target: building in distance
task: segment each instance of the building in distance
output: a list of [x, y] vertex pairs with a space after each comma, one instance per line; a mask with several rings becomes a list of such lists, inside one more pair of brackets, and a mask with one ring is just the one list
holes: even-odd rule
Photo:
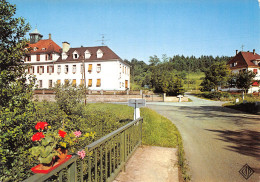
[[37, 88], [44, 89], [52, 88], [55, 83], [60, 84], [64, 84], [68, 81], [74, 85], [86, 84], [89, 90], [97, 91], [104, 90], [123, 90], [130, 89], [130, 66], [126, 63], [115, 53], [107, 46], [85, 47], [71, 48], [68, 42], [62, 42], [62, 48], [55, 43], [51, 38], [51, 34], [49, 34], [49, 39], [42, 39], [42, 36], [36, 28], [30, 35], [30, 42], [29, 46], [31, 51], [26, 56], [24, 60], [24, 64], [29, 64], [28, 73], [36, 76], [37, 82]]

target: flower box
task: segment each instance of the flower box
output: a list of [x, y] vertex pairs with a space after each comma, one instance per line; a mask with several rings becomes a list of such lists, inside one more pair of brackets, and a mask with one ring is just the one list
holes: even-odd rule
[[30, 169], [35, 173], [41, 173], [46, 174], [60, 166], [62, 164], [69, 160], [72, 156], [73, 155], [67, 155], [65, 159], [61, 161], [57, 162], [51, 167], [50, 168], [45, 170], [43, 169], [41, 169], [42, 164], [40, 164]]

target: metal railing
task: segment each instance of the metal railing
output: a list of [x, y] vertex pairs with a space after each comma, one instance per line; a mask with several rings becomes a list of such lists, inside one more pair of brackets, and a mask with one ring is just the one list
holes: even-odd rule
[[72, 182], [81, 181], [81, 182], [85, 181], [92, 182], [90, 181], [99, 182], [109, 182], [113, 181], [121, 170], [125, 170], [125, 165], [128, 160], [131, 156], [137, 147], [141, 144], [142, 138], [142, 125], [143, 119], [139, 118], [114, 131], [98, 140], [92, 143], [87, 146], [88, 153], [84, 159], [80, 159], [78, 155], [74, 155], [66, 162], [47, 174], [36, 174], [26, 179], [24, 182], [31, 182], [54, 181], [60, 181], [58, 182], [67, 181]]

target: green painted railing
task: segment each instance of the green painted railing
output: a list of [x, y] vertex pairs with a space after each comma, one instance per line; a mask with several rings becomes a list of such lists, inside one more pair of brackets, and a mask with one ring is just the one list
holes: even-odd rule
[[116, 130], [96, 141], [92, 143], [87, 146], [88, 150], [88, 155], [82, 160], [77, 155], [73, 155], [72, 158], [49, 173], [47, 174], [36, 174], [25, 180], [24, 182], [31, 182], [54, 181], [58, 181], [60, 182], [65, 181], [74, 182], [78, 181], [99, 182], [109, 182], [113, 181], [121, 170], [125, 170], [125, 165], [128, 160], [131, 156], [137, 147], [141, 144], [142, 138], [142, 125], [143, 119], [139, 118]]

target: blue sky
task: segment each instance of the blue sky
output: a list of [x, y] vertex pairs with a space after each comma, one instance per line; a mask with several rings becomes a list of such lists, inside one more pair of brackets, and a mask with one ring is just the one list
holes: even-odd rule
[[50, 32], [52, 34], [52, 38], [58, 45], [62, 46], [62, 42], [66, 41], [70, 43], [71, 47], [90, 46], [97, 46], [102, 44], [96, 40], [101, 40], [101, 34], [105, 34], [106, 44], [108, 46], [123, 59], [130, 59], [134, 58], [148, 62], [149, 56], [167, 54], [167, 56], [180, 55], [189, 56], [193, 55], [234, 56], [236, 49], [241, 50], [241, 46], [244, 45], [244, 51], [256, 49], [256, 53], [260, 53], [260, 8], [257, 0], [22, 0], [11, 0], [10, 2], [17, 5], [17, 12], [16, 16], [23, 16], [31, 25], [33, 31], [36, 25], [41, 34], [47, 39]]

